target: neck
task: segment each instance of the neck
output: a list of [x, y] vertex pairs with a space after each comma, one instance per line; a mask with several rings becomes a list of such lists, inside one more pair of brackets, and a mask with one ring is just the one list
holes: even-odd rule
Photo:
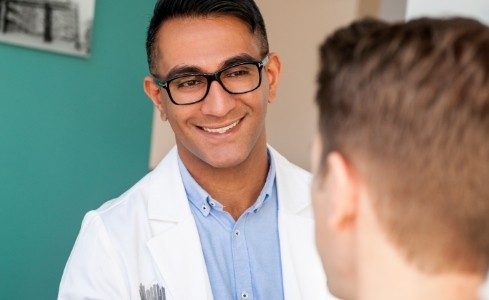
[[370, 266], [377, 270], [375, 272], [383, 275], [369, 275], [365, 272], [366, 277], [359, 281], [358, 300], [386, 300], [390, 299], [403, 300], [426, 300], [430, 299], [457, 300], [461, 299], [468, 300], [478, 300], [478, 289], [481, 285], [483, 281], [481, 277], [474, 275], [450, 273], [434, 275], [423, 274], [412, 270], [406, 271], [393, 270], [389, 267], [381, 269], [377, 266]]
[[216, 168], [200, 160], [194, 156], [179, 155], [192, 176], [199, 184], [212, 198], [217, 200], [224, 206], [224, 210], [228, 212], [236, 220], [250, 207], [255, 203], [265, 183], [269, 167], [266, 145], [265, 142], [262, 147], [257, 146], [243, 162], [235, 166], [227, 168]]
[[360, 300], [416, 300], [433, 299], [454, 300], [459, 299], [478, 300], [478, 290], [484, 280], [484, 276], [476, 273], [464, 273], [455, 271], [432, 274], [424, 273], [407, 260], [387, 238], [371, 212], [364, 217], [357, 233], [357, 240], [360, 245], [356, 253], [358, 287], [355, 299]]

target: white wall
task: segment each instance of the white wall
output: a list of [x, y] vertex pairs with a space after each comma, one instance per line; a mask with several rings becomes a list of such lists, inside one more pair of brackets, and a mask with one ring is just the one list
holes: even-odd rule
[[387, 21], [401, 21], [405, 19], [406, 11], [406, 0], [383, 0], [380, 4], [378, 16], [383, 19]]
[[160, 119], [158, 110], [154, 108], [153, 117], [153, 121], [151, 138], [151, 142], [149, 162], [149, 169], [153, 169], [169, 150], [175, 145], [174, 136], [170, 126], [168, 122], [164, 122]]
[[318, 48], [326, 35], [341, 25], [346, 25], [356, 17], [358, 4], [356, 0], [307, 0], [303, 1], [289, 0], [281, 1], [279, 6], [277, 1], [263, 0], [257, 0], [266, 21], [271, 51], [277, 52], [282, 60], [283, 66], [281, 79], [278, 92], [278, 101], [269, 106], [267, 125], [269, 143], [278, 150], [290, 160], [304, 168], [309, 169], [309, 149], [316, 127], [317, 113], [314, 101], [316, 89], [316, 76], [318, 69]]
[[417, 18], [423, 16], [431, 16], [435, 17], [446, 16], [463, 16], [475, 18], [484, 23], [489, 25], [489, 0], [412, 0], [407, 0], [407, 6], [406, 13], [407, 19]]

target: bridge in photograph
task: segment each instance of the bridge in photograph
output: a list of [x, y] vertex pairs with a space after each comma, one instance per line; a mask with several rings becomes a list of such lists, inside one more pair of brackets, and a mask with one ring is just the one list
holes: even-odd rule
[[18, 33], [41, 37], [44, 43], [49, 43], [56, 39], [72, 42], [77, 50], [80, 48], [79, 16], [78, 5], [68, 0], [66, 1], [59, 0], [55, 1], [45, 0], [0, 0], [0, 33], [5, 35]]

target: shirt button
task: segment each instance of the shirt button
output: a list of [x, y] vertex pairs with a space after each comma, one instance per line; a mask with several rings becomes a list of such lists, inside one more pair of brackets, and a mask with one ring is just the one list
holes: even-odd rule
[[207, 211], [208, 207], [204, 204], [203, 206], [202, 204], [202, 210]]
[[215, 202], [211, 201], [209, 204], [212, 206], [215, 206]]
[[235, 230], [234, 235], [236, 236], [234, 237], [239, 237], [240, 233], [240, 231], [239, 230]]
[[241, 294], [241, 298], [244, 299], [248, 299], [248, 293], [245, 291], [244, 290]]

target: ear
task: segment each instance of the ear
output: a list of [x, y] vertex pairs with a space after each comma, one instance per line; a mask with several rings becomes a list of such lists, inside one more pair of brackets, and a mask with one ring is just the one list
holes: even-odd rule
[[332, 213], [331, 211], [329, 222], [332, 228], [336, 228], [338, 230], [347, 229], [355, 225], [358, 212], [359, 189], [360, 185], [358, 181], [359, 180], [356, 171], [343, 155], [334, 151], [327, 155], [327, 167], [328, 173], [325, 177], [325, 184], [329, 184], [330, 196], [332, 200]]
[[144, 90], [147, 95], [151, 100], [156, 108], [160, 111], [160, 116], [163, 121], [167, 121], [167, 116], [166, 112], [165, 107], [162, 102], [162, 94], [161, 96], [162, 91], [160, 87], [156, 84], [154, 82], [152, 77], [147, 75], [144, 79]]
[[264, 67], [266, 76], [267, 76], [269, 85], [269, 103], [275, 102], [276, 98], [276, 94], [280, 75], [281, 71], [281, 63], [280, 59], [277, 54], [272, 52], [273, 53], [269, 53], [269, 60], [268, 64]]

